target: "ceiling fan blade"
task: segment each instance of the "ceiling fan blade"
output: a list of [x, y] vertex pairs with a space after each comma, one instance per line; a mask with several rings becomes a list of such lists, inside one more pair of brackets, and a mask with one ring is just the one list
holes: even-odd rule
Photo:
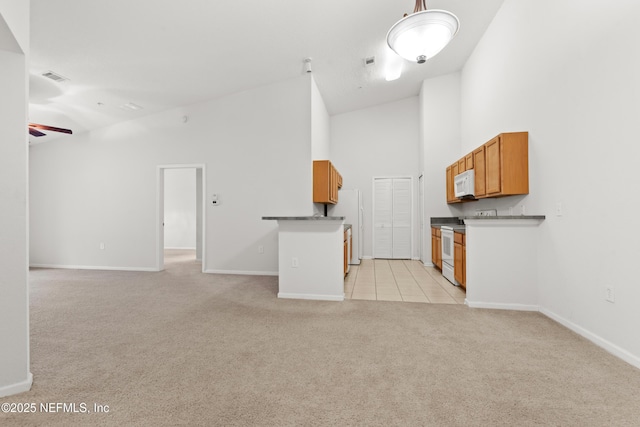
[[31, 136], [38, 137], [45, 136], [45, 134], [34, 129], [30, 127], [29, 129], [29, 133]]
[[72, 130], [61, 128], [46, 125], [31, 123], [29, 123], [29, 128], [34, 128], [42, 130], [52, 131], [64, 133], [69, 134], [73, 134]]

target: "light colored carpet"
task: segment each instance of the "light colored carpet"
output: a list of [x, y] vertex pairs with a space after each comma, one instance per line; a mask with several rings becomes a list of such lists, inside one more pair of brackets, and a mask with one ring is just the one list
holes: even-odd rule
[[465, 306], [352, 300], [341, 303], [276, 299], [277, 278], [200, 274], [200, 264], [179, 255], [167, 258], [167, 270], [159, 273], [35, 269], [31, 271], [32, 391], [0, 400], [25, 403], [86, 403], [91, 410], [94, 403], [109, 405], [109, 413], [72, 413], [0, 414], [0, 425], [35, 425], [58, 426], [88, 425], [319, 426], [329, 425], [406, 426], [494, 426], [499, 425], [618, 426], [640, 426], [640, 371], [616, 358], [538, 313], [469, 309]]

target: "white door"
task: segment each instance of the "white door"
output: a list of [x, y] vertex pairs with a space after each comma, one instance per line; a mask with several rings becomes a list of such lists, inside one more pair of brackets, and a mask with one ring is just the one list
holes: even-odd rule
[[412, 178], [376, 178], [374, 182], [374, 258], [411, 259], [412, 235]]
[[393, 179], [374, 179], [374, 258], [393, 258], [393, 237], [392, 233], [393, 221]]

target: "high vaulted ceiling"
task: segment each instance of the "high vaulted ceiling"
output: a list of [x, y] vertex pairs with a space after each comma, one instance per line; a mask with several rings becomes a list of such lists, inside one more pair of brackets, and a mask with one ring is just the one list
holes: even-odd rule
[[[428, 9], [446, 9], [456, 14], [461, 21], [461, 29], [450, 45], [437, 56], [421, 65], [405, 62], [401, 78], [391, 82], [385, 80], [385, 65], [390, 51], [386, 45], [386, 34], [390, 27], [406, 13], [412, 12], [415, 2], [411, 0], [277, 0], [273, 1], [241, 0], [31, 0], [30, 121], [73, 129], [76, 134], [172, 108], [211, 99], [258, 86], [294, 78], [302, 74], [304, 57], [311, 57], [313, 74], [330, 114], [334, 115], [416, 95], [424, 79], [456, 71], [462, 67], [504, 0], [428, 0]], [[56, 83], [42, 76], [45, 71], [52, 71], [70, 79], [64, 83]], [[139, 105], [143, 109], [133, 111], [121, 107], [129, 102]], [[365, 68], [363, 58], [376, 57], [376, 64]], [[37, 141], [54, 139], [61, 136], [50, 134]]]

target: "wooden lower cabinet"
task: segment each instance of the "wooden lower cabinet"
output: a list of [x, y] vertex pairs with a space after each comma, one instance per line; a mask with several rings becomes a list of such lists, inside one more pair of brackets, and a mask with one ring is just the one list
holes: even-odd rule
[[348, 232], [344, 230], [344, 242], [343, 251], [344, 271], [344, 276], [348, 275], [347, 274], [348, 264], [349, 259], [348, 240]]
[[432, 227], [432, 237], [431, 241], [432, 257], [432, 261], [433, 265], [441, 269], [442, 269], [441, 238], [441, 229], [434, 227]]
[[454, 278], [462, 287], [466, 289], [466, 243], [465, 245], [466, 235], [458, 232], [454, 232]]

